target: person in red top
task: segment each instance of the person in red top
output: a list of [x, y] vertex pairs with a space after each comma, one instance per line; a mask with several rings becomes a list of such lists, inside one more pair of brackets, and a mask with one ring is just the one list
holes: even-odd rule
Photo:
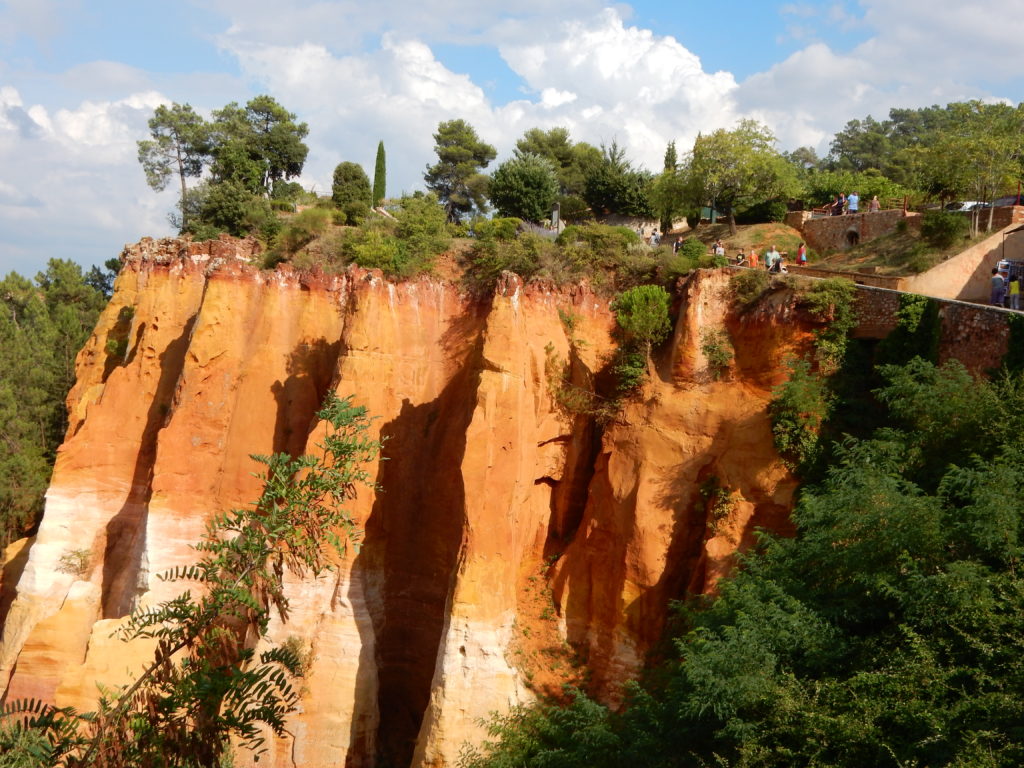
[[801, 242], [797, 250], [797, 264], [800, 266], [805, 266], [807, 262], [806, 249], [805, 243]]
[[758, 268], [759, 264], [758, 255], [755, 249], [751, 248], [749, 256], [749, 264], [751, 268]]

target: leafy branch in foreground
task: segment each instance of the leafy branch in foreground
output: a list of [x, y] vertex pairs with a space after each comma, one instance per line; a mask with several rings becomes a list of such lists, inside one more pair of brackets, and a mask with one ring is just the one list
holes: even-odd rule
[[189, 591], [149, 609], [134, 612], [120, 631], [124, 640], [155, 639], [154, 659], [134, 683], [112, 694], [102, 695], [98, 712], [80, 716], [72, 710], [33, 706], [7, 708], [8, 727], [0, 731], [0, 752], [32, 729], [46, 734], [45, 750], [33, 741], [39, 765], [58, 764], [67, 768], [147, 766], [194, 768], [218, 766], [230, 737], [240, 746], [262, 752], [267, 730], [281, 736], [299, 698], [291, 679], [302, 674], [302, 659], [287, 645], [257, 654], [253, 646], [266, 633], [273, 608], [287, 621], [289, 604], [283, 588], [283, 573], [316, 576], [329, 569], [349, 544], [358, 546], [358, 531], [343, 504], [352, 498], [358, 485], [374, 486], [364, 464], [376, 457], [381, 444], [369, 437], [366, 410], [331, 394], [318, 416], [329, 426], [321, 445], [323, 456], [252, 456], [266, 466], [262, 495], [250, 508], [231, 510], [210, 520], [203, 540], [194, 547], [202, 555], [198, 563], [162, 574], [165, 580], [197, 582], [202, 594]]

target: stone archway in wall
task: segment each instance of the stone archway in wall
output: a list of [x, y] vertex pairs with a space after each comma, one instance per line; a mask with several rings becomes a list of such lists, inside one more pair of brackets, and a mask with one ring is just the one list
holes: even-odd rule
[[860, 241], [860, 233], [854, 229], [849, 229], [845, 235], [845, 243], [847, 248], [852, 248], [857, 246]]

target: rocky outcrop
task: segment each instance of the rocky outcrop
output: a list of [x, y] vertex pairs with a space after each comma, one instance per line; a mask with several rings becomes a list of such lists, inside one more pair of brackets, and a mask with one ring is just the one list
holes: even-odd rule
[[[288, 623], [274, 622], [270, 640], [302, 642], [311, 661], [289, 738], [276, 741], [259, 765], [453, 765], [461, 744], [481, 738], [478, 720], [588, 671], [595, 692], [613, 702], [623, 681], [638, 672], [662, 631], [669, 599], [712, 587], [757, 526], [785, 529], [795, 483], [774, 452], [765, 406], [786, 352], [803, 350], [810, 339], [783, 292], [742, 315], [729, 310], [726, 273], [698, 272], [680, 290], [675, 334], [651, 360], [651, 382], [610, 421], [581, 407], [570, 413], [552, 397], [560, 364], [582, 388], [600, 380], [613, 349], [614, 320], [607, 300], [582, 286], [562, 289], [505, 275], [492, 296], [480, 299], [431, 278], [394, 284], [359, 269], [336, 275], [257, 270], [254, 245], [233, 240], [203, 246], [170, 239], [127, 248], [113, 299], [78, 361], [78, 382], [68, 398], [71, 424], [57, 461], [39, 535], [9, 552], [0, 598], [6, 617], [0, 649], [0, 677], [8, 698], [31, 696], [85, 708], [96, 700], [95, 682], [117, 685], [138, 672], [149, 648], [121, 643], [113, 634], [131, 610], [169, 597], [176, 585], [156, 578], [166, 568], [189, 562], [209, 516], [257, 497], [254, 453], [306, 451], [316, 444], [315, 410], [330, 387], [368, 407], [386, 447], [372, 473], [382, 490], [362, 492], [352, 507], [365, 541], [338, 569], [315, 580], [288, 582], [292, 608]], [[709, 329], [735, 350], [727, 369], [713, 368], [705, 357]]]

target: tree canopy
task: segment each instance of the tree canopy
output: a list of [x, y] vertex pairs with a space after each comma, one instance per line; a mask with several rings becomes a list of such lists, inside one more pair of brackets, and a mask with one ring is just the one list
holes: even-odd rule
[[462, 119], [441, 122], [434, 137], [438, 163], [427, 167], [424, 177], [427, 187], [436, 193], [446, 211], [449, 220], [455, 222], [475, 210], [483, 212], [487, 210], [487, 192], [488, 178], [480, 172], [496, 157], [496, 149], [479, 138], [474, 128]]
[[590, 168], [587, 175], [583, 197], [597, 216], [602, 217], [613, 214], [649, 218], [654, 216], [649, 195], [653, 177], [650, 172], [635, 168], [627, 158], [625, 150], [614, 141], [610, 145], [601, 147], [601, 161]]
[[378, 145], [375, 162], [375, 166], [372, 190], [372, 205], [379, 206], [386, 196], [386, 158], [383, 140], [381, 140]]
[[[51, 258], [46, 269], [32, 281], [12, 272], [0, 282], [0, 451], [0, 547], [24, 534], [38, 519], [57, 448], [63, 440], [67, 425], [65, 399], [75, 379], [74, 363], [78, 352], [92, 331], [106, 298], [102, 292], [87, 282], [79, 266], [69, 261]], [[110, 277], [96, 270], [97, 275], [105, 281]]]
[[708, 135], [697, 137], [686, 167], [688, 197], [697, 205], [709, 205], [721, 209], [729, 216], [731, 229], [735, 232], [734, 212], [737, 206], [785, 196], [796, 190], [796, 177], [794, 169], [775, 149], [775, 136], [764, 126], [752, 120], [742, 120], [734, 130], [719, 129]]
[[143, 168], [148, 183], [156, 192], [165, 189], [172, 175], [178, 174], [181, 188], [180, 202], [184, 202], [187, 190], [186, 177], [200, 177], [210, 152], [210, 132], [208, 123], [189, 105], [173, 103], [170, 107], [159, 105], [148, 122], [151, 138], [137, 142], [139, 161]]
[[233, 102], [214, 112], [211, 128], [212, 142], [212, 174], [215, 181], [235, 181], [254, 194], [269, 197], [274, 181], [293, 178], [301, 173], [309, 150], [303, 141], [308, 133], [307, 123], [295, 123], [296, 116], [267, 94], [252, 98], [243, 108]]
[[524, 152], [502, 163], [493, 174], [489, 187], [490, 199], [501, 216], [514, 217], [538, 223], [550, 215], [558, 192], [558, 181], [555, 169], [549, 160], [536, 154]]
[[338, 164], [333, 172], [332, 199], [337, 207], [342, 208], [346, 205], [355, 202], [369, 207], [372, 201], [372, 192], [369, 178], [361, 166], [353, 162], [346, 161]]

